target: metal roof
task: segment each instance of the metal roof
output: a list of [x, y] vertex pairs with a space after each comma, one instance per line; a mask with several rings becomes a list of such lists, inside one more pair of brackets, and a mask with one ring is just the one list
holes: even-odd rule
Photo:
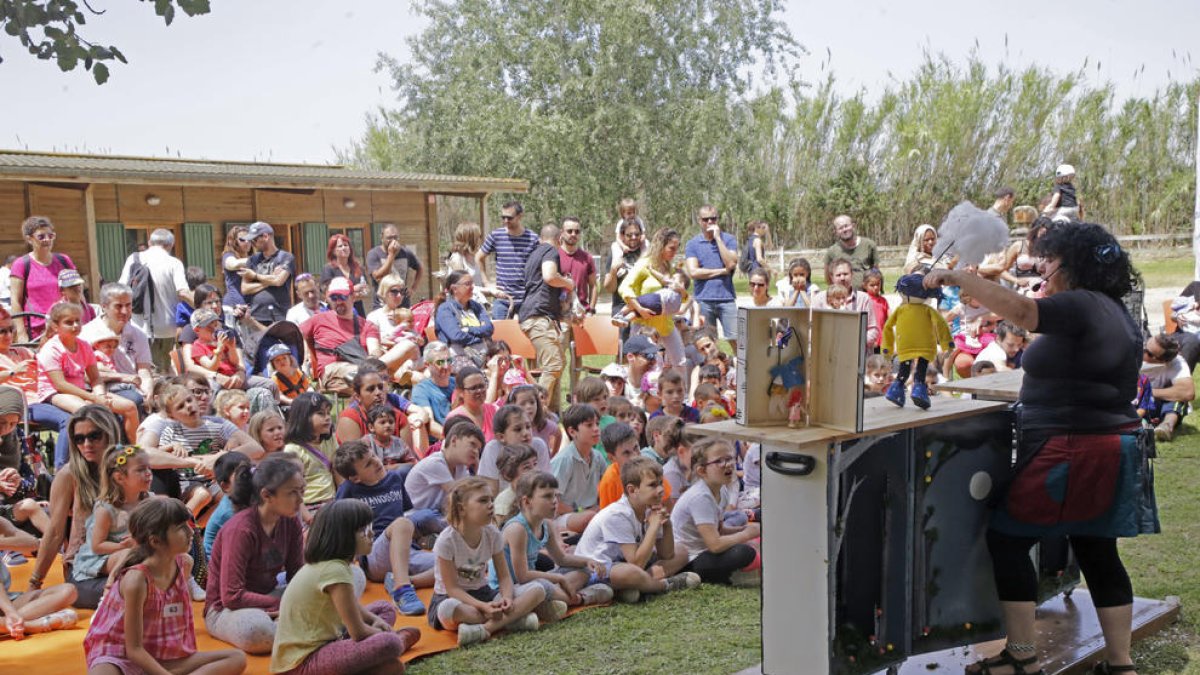
[[356, 169], [337, 165], [288, 164], [50, 153], [7, 150], [0, 149], [0, 177], [24, 180], [45, 180], [62, 182], [172, 184], [238, 187], [326, 188], [458, 192], [527, 192], [528, 181], [517, 179], [443, 175]]

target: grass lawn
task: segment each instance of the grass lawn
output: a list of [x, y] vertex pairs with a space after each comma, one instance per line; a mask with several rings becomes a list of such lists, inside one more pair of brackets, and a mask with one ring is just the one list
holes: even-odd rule
[[[411, 665], [413, 675], [472, 672], [634, 673], [647, 672], [732, 673], [759, 663], [760, 607], [759, 590], [704, 586], [694, 591], [666, 596], [636, 605], [618, 605], [586, 611], [536, 633], [516, 634], [481, 645], [424, 659]], [[1200, 544], [1200, 501], [1196, 497], [1200, 476], [1200, 414], [1192, 414], [1175, 442], [1161, 444], [1156, 468], [1157, 492], [1164, 533], [1122, 541], [1121, 550], [1138, 596], [1152, 598], [1179, 595], [1183, 605], [1182, 622], [1135, 646], [1134, 656], [1142, 674], [1200, 674], [1200, 559], [1195, 551]]]

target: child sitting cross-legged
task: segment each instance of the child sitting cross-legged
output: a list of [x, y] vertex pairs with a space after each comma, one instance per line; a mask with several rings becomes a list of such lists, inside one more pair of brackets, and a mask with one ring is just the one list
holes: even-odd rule
[[531, 426], [525, 413], [520, 406], [510, 404], [502, 407], [494, 414], [493, 421], [494, 438], [483, 447], [476, 474], [488, 480], [493, 490], [497, 492], [508, 486], [509, 481], [503, 478], [498, 469], [498, 459], [504, 446], [527, 445], [535, 451], [538, 470], [549, 471], [551, 464], [550, 452], [542, 439], [534, 437]]
[[[7, 634], [17, 641], [30, 634], [74, 627], [78, 620], [78, 615], [71, 607], [77, 596], [76, 588], [68, 583], [54, 585], [47, 588], [30, 590], [23, 593], [10, 591], [12, 581], [4, 556], [0, 556], [0, 635]], [[22, 530], [5, 518], [0, 518], [0, 550], [17, 551], [28, 554], [37, 551], [40, 541], [37, 537]]]
[[[450, 526], [443, 530], [434, 546], [436, 559], [434, 592], [428, 614], [428, 622], [434, 629], [457, 630], [459, 646], [485, 641], [500, 629], [527, 631], [537, 630], [539, 622], [534, 610], [548, 598], [544, 587], [536, 583], [514, 585], [503, 554], [503, 542], [499, 530], [492, 524], [493, 504], [490, 486], [483, 478], [469, 477], [454, 483], [447, 498], [447, 517]], [[497, 589], [489, 585], [487, 576], [489, 561], [497, 574]]]
[[379, 459], [384, 467], [389, 470], [413, 466], [418, 462], [419, 458], [401, 437], [394, 435], [396, 423], [396, 410], [388, 402], [373, 405], [367, 412], [366, 416], [369, 432], [362, 439]]
[[[419, 531], [413, 520], [404, 517], [405, 512], [412, 512], [417, 517], [405, 488], [405, 474], [400, 471], [386, 469], [380, 458], [361, 440], [345, 442], [334, 453], [334, 468], [345, 480], [337, 490], [337, 500], [358, 499], [369, 505], [374, 517], [371, 523], [373, 543], [369, 553], [364, 556], [367, 579], [376, 582], [386, 582], [395, 604], [403, 615], [422, 615], [426, 607], [416, 595], [415, 587], [430, 587], [433, 582], [434, 555], [413, 546], [414, 532]], [[419, 518], [428, 529], [421, 534], [436, 533], [438, 516], [429, 511], [433, 518]]]
[[73, 580], [81, 582], [98, 577], [109, 577], [120, 568], [136, 544], [129, 530], [129, 516], [138, 505], [148, 497], [152, 478], [147, 454], [135, 446], [112, 445], [101, 458], [100, 491], [92, 513], [87, 519], [85, 544], [79, 550], [72, 566]]
[[214, 465], [214, 478], [224, 496], [210, 515], [204, 530], [204, 547], [206, 557], [211, 557], [213, 545], [220, 530], [228, 520], [232, 518], [235, 513], [235, 507], [232, 500], [229, 496], [233, 488], [233, 476], [237, 469], [244, 466], [248, 468], [253, 465], [248, 456], [240, 452], [232, 451], [221, 456]]
[[[570, 606], [608, 603], [613, 597], [612, 587], [598, 581], [607, 575], [606, 565], [596, 560], [569, 554], [564, 551], [554, 523], [558, 483], [552, 474], [533, 470], [521, 476], [515, 483], [515, 491], [520, 507], [519, 513], [508, 522], [503, 531], [505, 557], [509, 564], [511, 573], [516, 583], [523, 584], [536, 581], [546, 587], [547, 601], [538, 607], [537, 613], [542, 620], [553, 621], [560, 619]], [[537, 571], [535, 562], [543, 550], [557, 567], [548, 572]]]
[[270, 661], [270, 672], [304, 675], [367, 673], [403, 674], [405, 668], [398, 658], [420, 638], [419, 628], [406, 627], [394, 632], [395, 610], [388, 601], [379, 601], [365, 607], [358, 603], [351, 565], [356, 556], [366, 555], [372, 548], [374, 514], [369, 506], [357, 499], [344, 499], [326, 505], [317, 513], [307, 539], [304, 552], [305, 563], [284, 592], [280, 603], [279, 621]]
[[636, 602], [640, 595], [695, 588], [701, 581], [697, 573], [681, 571], [688, 561], [686, 548], [676, 549], [670, 519], [663, 506], [663, 469], [650, 458], [636, 457], [626, 462], [620, 471], [624, 492], [620, 500], [603, 509], [592, 519], [575, 549], [575, 555], [598, 560], [606, 564], [609, 585], [617, 591], [617, 597], [624, 602]]
[[599, 415], [594, 407], [586, 403], [576, 403], [567, 409], [563, 416], [563, 425], [570, 440], [551, 460], [551, 470], [558, 481], [561, 489], [557, 523], [561, 530], [582, 533], [598, 509], [598, 486], [607, 466], [606, 460], [593, 448], [599, 441]]
[[677, 543], [685, 549], [688, 559], [686, 570], [696, 572], [705, 583], [729, 583], [733, 573], [750, 565], [758, 555], [755, 549], [746, 543], [759, 536], [759, 525], [753, 522], [740, 527], [729, 527], [723, 524], [724, 515], [730, 507], [730, 485], [733, 480], [736, 459], [733, 448], [723, 439], [707, 438], [691, 447], [691, 466], [695, 481], [675, 504], [671, 516]]
[[[629, 460], [641, 455], [637, 434], [631, 426], [621, 422], [616, 422], [605, 428], [601, 433], [601, 440], [610, 462], [598, 486], [599, 506], [603, 508], [618, 501], [624, 493], [621, 476], [621, 467]], [[671, 498], [670, 486], [664, 483], [664, 501]]]

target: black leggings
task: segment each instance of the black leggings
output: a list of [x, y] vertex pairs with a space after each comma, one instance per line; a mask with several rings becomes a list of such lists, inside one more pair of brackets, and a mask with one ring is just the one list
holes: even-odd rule
[[751, 564], [755, 557], [755, 550], [747, 544], [737, 544], [718, 554], [705, 551], [690, 562], [684, 569], [698, 574], [704, 583], [714, 583], [729, 584], [732, 573]]
[[926, 373], [928, 365], [928, 361], [920, 356], [915, 359], [906, 361], [900, 363], [896, 379], [903, 385], [907, 382], [913, 362], [916, 362], [914, 383], [924, 383], [926, 379]]
[[[1105, 538], [1073, 536], [1068, 538], [1087, 583], [1094, 606], [1098, 608], [1123, 606], [1133, 603], [1132, 583], [1119, 556], [1116, 538]], [[989, 529], [987, 533], [987, 544], [993, 562], [994, 576], [999, 598], [1002, 602], [1036, 602], [1038, 578], [1029, 553], [1037, 538], [1011, 536]]]

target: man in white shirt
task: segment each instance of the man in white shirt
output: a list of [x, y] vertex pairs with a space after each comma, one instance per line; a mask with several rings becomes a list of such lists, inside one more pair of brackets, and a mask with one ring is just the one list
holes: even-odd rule
[[976, 356], [975, 362], [987, 361], [993, 364], [998, 372], [1005, 372], [1020, 368], [1020, 359], [1027, 342], [1027, 331], [1006, 321], [1002, 321], [996, 326], [995, 339]]
[[151, 233], [146, 250], [132, 254], [126, 261], [119, 280], [129, 287], [132, 263], [136, 260], [149, 269], [153, 286], [152, 303], [149, 297], [143, 312], [133, 317], [134, 324], [150, 338], [153, 362], [166, 373], [170, 352], [176, 342], [175, 309], [179, 300], [193, 305], [192, 294], [188, 286], [183, 263], [171, 254], [175, 241], [174, 234], [169, 230], [159, 228]]
[[1170, 442], [1179, 422], [1188, 412], [1190, 402], [1195, 398], [1195, 387], [1191, 371], [1179, 350], [1180, 344], [1178, 338], [1172, 334], [1161, 333], [1148, 339], [1144, 347], [1143, 360], [1146, 365], [1142, 372], [1149, 377], [1153, 402], [1144, 415], [1146, 419], [1156, 422], [1155, 435], [1157, 440]]
[[115, 393], [133, 401], [144, 411], [144, 400], [150, 397], [153, 386], [153, 359], [149, 341], [145, 333], [130, 322], [132, 315], [132, 290], [126, 284], [111, 282], [101, 288], [99, 296], [102, 314], [83, 326], [79, 338], [90, 343], [103, 332], [109, 331], [119, 337], [117, 350], [113, 353], [113, 364], [117, 372], [137, 375], [140, 380], [135, 389], [120, 388]]

